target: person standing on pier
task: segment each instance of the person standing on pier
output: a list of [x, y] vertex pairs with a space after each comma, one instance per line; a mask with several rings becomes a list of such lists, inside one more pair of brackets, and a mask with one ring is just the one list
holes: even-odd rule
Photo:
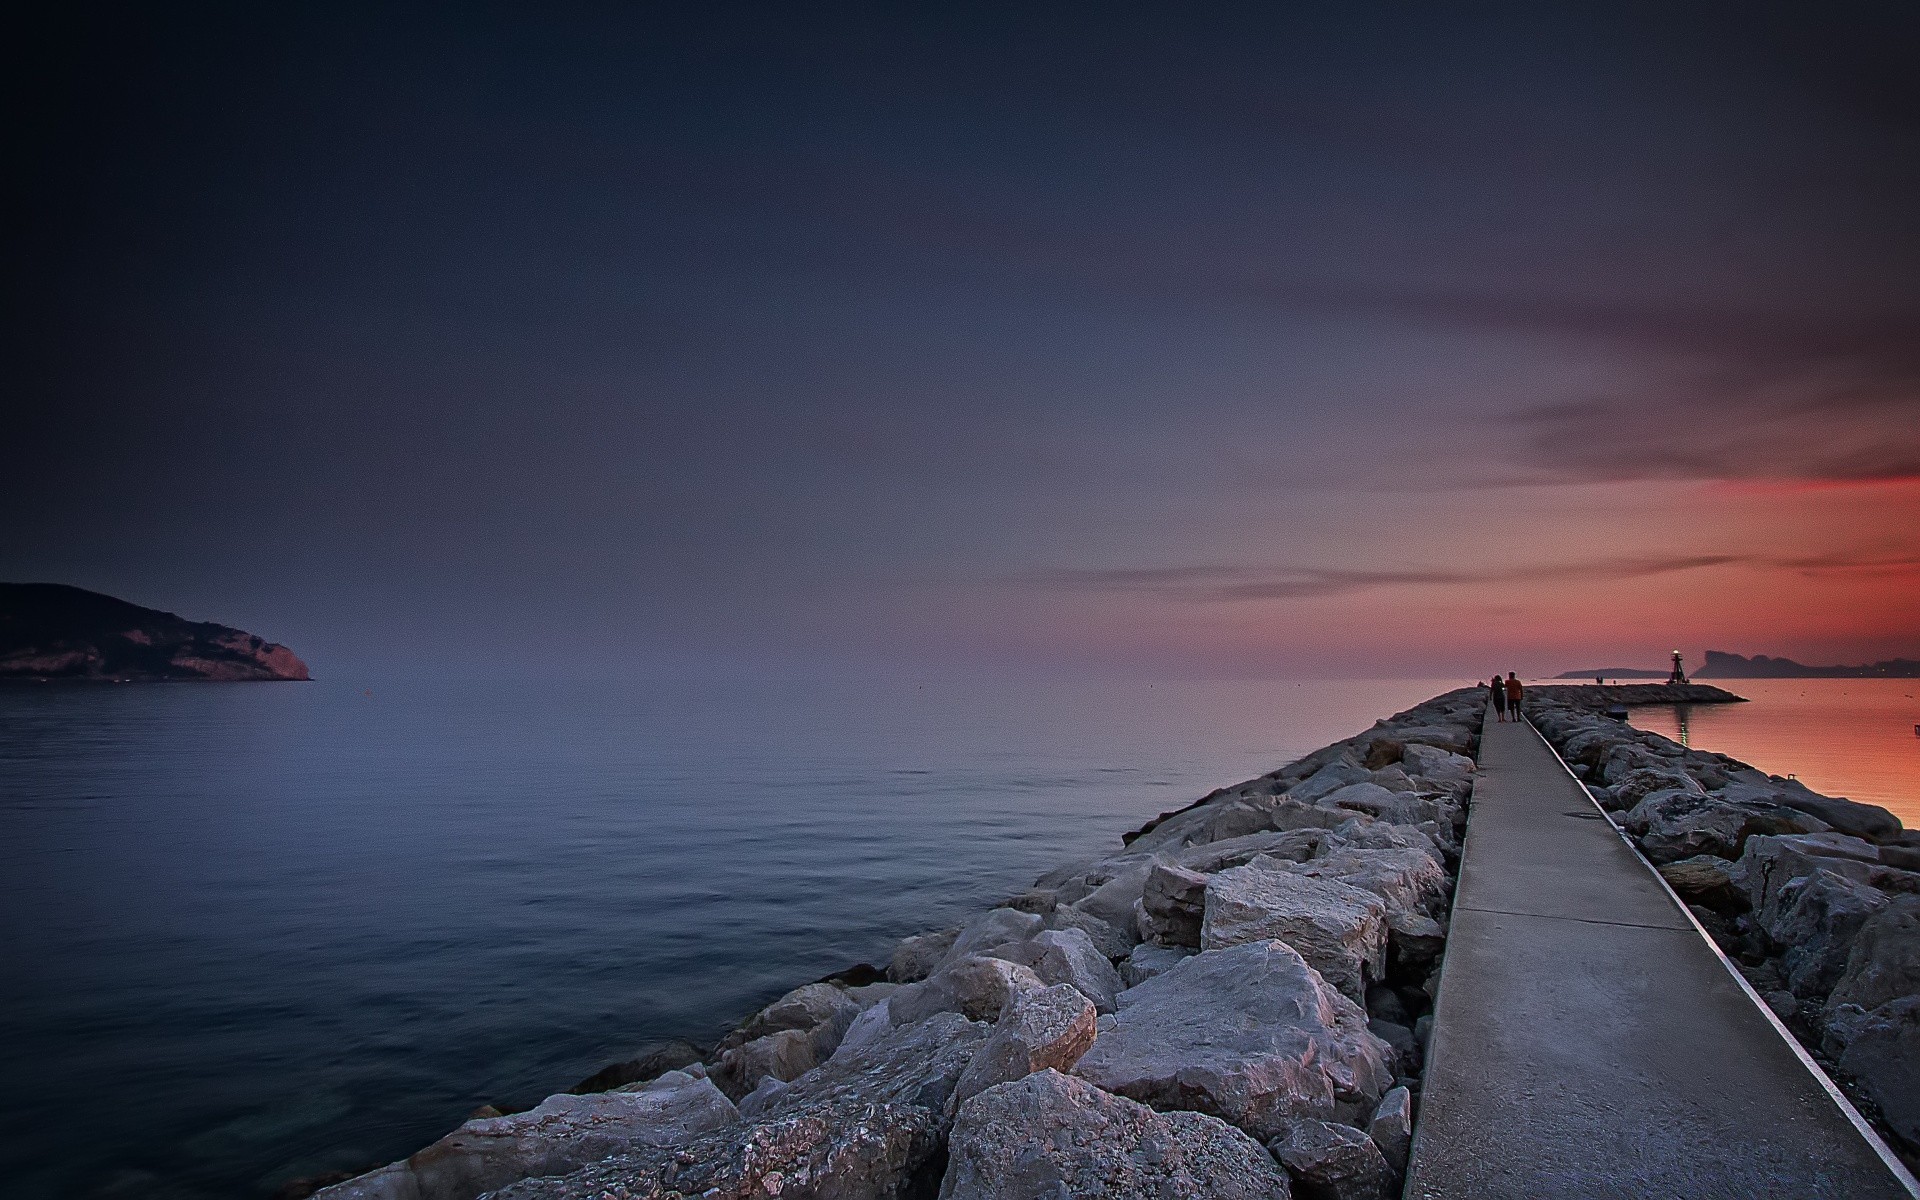
[[1499, 722], [1506, 722], [1506, 691], [1500, 676], [1496, 673], [1489, 685], [1492, 703]]
[[1512, 715], [1513, 720], [1520, 721], [1524, 688], [1514, 672], [1509, 672], [1504, 684], [1504, 689], [1506, 704]]

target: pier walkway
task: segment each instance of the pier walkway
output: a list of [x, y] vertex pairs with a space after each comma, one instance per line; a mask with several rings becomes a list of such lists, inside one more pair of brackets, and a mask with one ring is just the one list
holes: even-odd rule
[[1868, 1200], [1915, 1195], [1903, 1174], [1747, 990], [1651, 869], [1619, 835], [1531, 725], [1487, 720], [1406, 1191], [1408, 1200], [1574, 1197], [1829, 1197]]

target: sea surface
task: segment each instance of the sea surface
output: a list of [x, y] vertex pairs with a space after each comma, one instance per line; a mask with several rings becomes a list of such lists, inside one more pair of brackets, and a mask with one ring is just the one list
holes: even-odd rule
[[417, 1150], [486, 1101], [525, 1106], [664, 1036], [707, 1041], [780, 992], [863, 960], [884, 964], [897, 937], [959, 921], [1064, 861], [1107, 853], [1146, 818], [1275, 767], [1456, 685], [1458, 681], [1129, 683], [1113, 681], [742, 684], [319, 681], [311, 684], [0, 687], [0, 1191], [10, 1198], [263, 1196], [291, 1177], [375, 1165]]
[[1745, 704], [1637, 707], [1631, 711], [1630, 723], [1701, 749], [1725, 753], [1771, 774], [1793, 776], [1817, 792], [1882, 806], [1897, 814], [1908, 828], [1920, 828], [1920, 738], [1914, 731], [1920, 720], [1920, 680], [1781, 679], [1773, 680], [1705, 680], [1749, 699]]

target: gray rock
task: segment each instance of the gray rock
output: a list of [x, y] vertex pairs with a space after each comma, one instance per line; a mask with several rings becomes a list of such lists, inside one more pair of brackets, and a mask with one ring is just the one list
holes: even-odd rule
[[1198, 947], [1209, 875], [1156, 858], [1147, 876], [1142, 897], [1149, 941], [1166, 946]]
[[1822, 832], [1826, 827], [1815, 818], [1785, 806], [1749, 801], [1730, 802], [1695, 791], [1667, 790], [1650, 793], [1621, 819], [1621, 826], [1634, 835], [1645, 855], [1658, 865], [1704, 854], [1731, 860], [1740, 857], [1749, 838]]
[[1371, 1112], [1393, 1080], [1387, 1064], [1390, 1049], [1366, 1029], [1366, 1012], [1330, 986], [1286, 942], [1254, 942], [1196, 955], [1121, 994], [1117, 1015], [1106, 1019], [1096, 1042], [1075, 1068], [1076, 1074], [1105, 1089], [1160, 1108], [1206, 1111], [1261, 1137], [1277, 1136], [1291, 1116], [1358, 1119]]
[[1281, 864], [1257, 858], [1253, 863], [1217, 874], [1208, 882], [1201, 940], [1202, 950], [1216, 950], [1236, 945], [1279, 939], [1295, 948], [1330, 984], [1358, 1003], [1369, 980], [1384, 977], [1386, 937], [1385, 905], [1375, 894], [1343, 883], [1306, 877]]
[[[1187, 848], [1172, 856], [1171, 861], [1181, 868], [1204, 875], [1245, 864], [1256, 857], [1265, 856], [1303, 862], [1313, 857], [1328, 841], [1330, 834], [1326, 828], [1316, 826], [1285, 830], [1266, 831]], [[1324, 821], [1342, 816], [1322, 809], [1312, 809]]]
[[840, 1022], [843, 1028], [863, 1006], [840, 987], [825, 982], [806, 985], [784, 995], [749, 1018], [721, 1044], [722, 1050], [785, 1030], [809, 1030], [827, 1023]]
[[817, 1045], [811, 1030], [786, 1029], [765, 1036], [721, 1053], [716, 1080], [734, 1097], [745, 1097], [768, 1077], [783, 1081], [790, 1080], [811, 1069], [831, 1054], [838, 1043], [838, 1037], [832, 1037], [830, 1045]]
[[1683, 900], [1722, 913], [1737, 913], [1749, 908], [1745, 890], [1735, 881], [1733, 864], [1712, 855], [1700, 855], [1659, 866], [1659, 873]]
[[1307, 779], [1287, 789], [1287, 795], [1295, 801], [1304, 804], [1317, 804], [1322, 798], [1350, 785], [1371, 780], [1371, 771], [1355, 764], [1335, 762], [1321, 769]]
[[1436, 919], [1416, 913], [1389, 912], [1387, 916], [1389, 960], [1393, 974], [1410, 978], [1419, 978], [1428, 973], [1444, 954], [1446, 930]]
[[1019, 993], [980, 1050], [975, 1053], [958, 1083], [949, 1107], [956, 1108], [991, 1086], [1017, 1080], [1040, 1070], [1069, 1071], [1095, 1040], [1097, 1015], [1092, 1003], [1076, 989], [1061, 983], [1038, 993]]
[[1391, 1065], [1398, 1074], [1413, 1074], [1417, 1072], [1421, 1056], [1420, 1049], [1412, 1031], [1408, 1026], [1389, 1020], [1374, 1018], [1368, 1021], [1368, 1030], [1394, 1050], [1394, 1061]]
[[1377, 768], [1371, 772], [1371, 782], [1392, 792], [1415, 792], [1419, 790], [1418, 784], [1398, 765]]
[[1313, 878], [1336, 881], [1374, 893], [1384, 902], [1388, 913], [1427, 914], [1444, 910], [1448, 896], [1449, 881], [1437, 858], [1423, 849], [1341, 849], [1293, 868], [1294, 873]]
[[870, 1042], [892, 1028], [891, 1009], [889, 1001], [883, 1000], [864, 1010], [857, 1016], [844, 1034], [834, 1052], [837, 1056]]
[[1439, 864], [1445, 863], [1440, 844], [1429, 830], [1441, 823], [1430, 823], [1417, 826], [1398, 825], [1357, 814], [1343, 822], [1331, 831], [1331, 839], [1322, 852], [1330, 854], [1339, 849], [1369, 850], [1390, 849], [1412, 849], [1427, 853]]
[[1389, 823], [1410, 825], [1438, 819], [1442, 808], [1434, 801], [1423, 799], [1416, 793], [1390, 791], [1369, 780], [1348, 785], [1322, 798], [1319, 802], [1322, 806], [1358, 812]]
[[1118, 928], [1132, 928], [1135, 905], [1140, 901], [1151, 864], [1150, 857], [1124, 863], [1115, 874], [1073, 905], [1076, 909], [1094, 916]]
[[1663, 790], [1696, 793], [1704, 792], [1698, 783], [1682, 770], [1650, 767], [1629, 771], [1620, 779], [1611, 783], [1609, 790], [1613, 793], [1618, 807], [1630, 810], [1650, 794]]
[[653, 1045], [633, 1058], [609, 1065], [569, 1089], [573, 1094], [590, 1094], [651, 1080], [669, 1072], [700, 1062], [706, 1055], [699, 1047], [683, 1040], [675, 1039]]
[[1782, 961], [1790, 990], [1798, 997], [1818, 1002], [1825, 1000], [1847, 966], [1852, 942], [1867, 920], [1886, 905], [1889, 897], [1877, 889], [1823, 869], [1790, 881], [1775, 892], [1768, 907], [1755, 913], [1756, 920], [1775, 944], [1783, 948]]
[[1857, 1022], [1837, 1065], [1854, 1078], [1876, 1105], [1892, 1130], [1910, 1145], [1920, 1143], [1920, 995], [1903, 997], [1879, 1006]]
[[1848, 960], [1828, 1000], [1831, 1005], [1853, 1004], [1870, 1011], [1904, 995], [1920, 995], [1920, 896], [1895, 896], [1859, 928], [1850, 949]]
[[466, 1200], [530, 1177], [562, 1175], [602, 1158], [641, 1146], [672, 1146], [687, 1143], [702, 1133], [739, 1122], [736, 1108], [709, 1080], [688, 1078], [685, 1083], [642, 1091], [552, 1096], [534, 1109], [519, 1114], [470, 1121], [409, 1158], [316, 1193], [325, 1200]]
[[1398, 1193], [1397, 1178], [1381, 1151], [1368, 1135], [1350, 1126], [1311, 1119], [1294, 1121], [1284, 1134], [1268, 1142], [1268, 1148], [1293, 1177], [1300, 1196], [1305, 1200], [1394, 1200]]
[[959, 930], [955, 929], [908, 937], [898, 944], [887, 969], [887, 977], [891, 982], [904, 984], [923, 980], [937, 970], [956, 940]]
[[1740, 784], [1730, 785], [1722, 794], [1729, 797], [1784, 806], [1809, 814], [1837, 832], [1877, 843], [1896, 837], [1903, 830], [1899, 819], [1885, 808], [1816, 793], [1795, 781], [1759, 786]]
[[1183, 947], [1157, 946], [1147, 942], [1135, 947], [1131, 955], [1121, 968], [1122, 977], [1127, 987], [1134, 987], [1162, 973], [1180, 961], [1198, 952], [1194, 949]]
[[1115, 998], [1124, 985], [1117, 971], [1086, 934], [1078, 929], [1041, 931], [1028, 941], [1002, 946], [991, 952], [993, 956], [1027, 966], [1044, 985], [1065, 984], [1076, 988], [1103, 1012], [1113, 1012]]
[[1764, 913], [1775, 909], [1775, 893], [1794, 878], [1806, 876], [1821, 868], [1870, 885], [1880, 868], [1876, 847], [1862, 840], [1834, 833], [1815, 833], [1799, 835], [1761, 836], [1750, 839], [1734, 869], [1734, 880], [1746, 891], [1750, 907]]
[[1077, 929], [1086, 934], [1097, 949], [1110, 960], [1124, 959], [1139, 941], [1137, 933], [1130, 928], [1117, 927], [1108, 922], [1069, 905], [1061, 905], [1044, 917], [1043, 930]]
[[903, 986], [886, 1001], [890, 1019], [895, 1026], [918, 1024], [939, 1012], [957, 1012], [972, 1020], [996, 1022], [1016, 990], [1040, 991], [1045, 986], [1030, 968], [999, 957], [975, 956], [958, 960], [922, 982]]
[[1773, 1012], [1783, 1021], [1794, 1019], [1798, 1015], [1799, 1001], [1791, 990], [1771, 990], [1762, 994], [1762, 999]]
[[1388, 1091], [1375, 1111], [1368, 1125], [1368, 1135], [1381, 1152], [1390, 1169], [1398, 1175], [1405, 1174], [1409, 1160], [1412, 1136], [1412, 1108], [1410, 1090], [1404, 1086], [1396, 1086]]
[[1049, 1069], [984, 1091], [962, 1108], [951, 1135], [949, 1166], [939, 1200], [1130, 1200], [1147, 1197], [1184, 1200], [1289, 1200], [1289, 1179], [1256, 1141], [1221, 1121], [1195, 1112], [1160, 1112]]
[[1475, 768], [1473, 759], [1441, 747], [1409, 743], [1403, 756], [1402, 767], [1408, 775], [1424, 785], [1470, 786]]
[[1003, 945], [1026, 940], [1042, 930], [1045, 921], [1040, 916], [1001, 906], [991, 910], [963, 927], [943, 960], [943, 967]]
[[868, 1105], [915, 1105], [944, 1114], [959, 1077], [990, 1035], [992, 1027], [952, 1012], [941, 1012], [917, 1023], [894, 1027], [872, 1041], [832, 1060], [792, 1082], [770, 1111], [790, 1114], [823, 1102], [843, 1110]]

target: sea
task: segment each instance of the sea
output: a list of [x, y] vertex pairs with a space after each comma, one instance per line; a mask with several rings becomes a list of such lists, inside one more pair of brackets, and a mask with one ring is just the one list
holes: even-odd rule
[[1063, 862], [1103, 855], [1147, 818], [1278, 766], [1462, 682], [1455, 680], [1220, 682], [1021, 680], [487, 682], [327, 678], [310, 684], [19, 685], [0, 689], [0, 1192], [12, 1199], [266, 1197], [295, 1177], [370, 1167], [416, 1151], [486, 1103], [526, 1107], [663, 1037], [708, 1042], [781, 992], [863, 961], [884, 965], [898, 937], [959, 922]]
[[1767, 679], [1710, 681], [1747, 699], [1748, 703], [1643, 707], [1630, 710], [1630, 723], [1700, 749], [1725, 753], [1771, 774], [1796, 778], [1814, 791], [1881, 806], [1897, 814], [1908, 828], [1920, 828], [1920, 679]]

